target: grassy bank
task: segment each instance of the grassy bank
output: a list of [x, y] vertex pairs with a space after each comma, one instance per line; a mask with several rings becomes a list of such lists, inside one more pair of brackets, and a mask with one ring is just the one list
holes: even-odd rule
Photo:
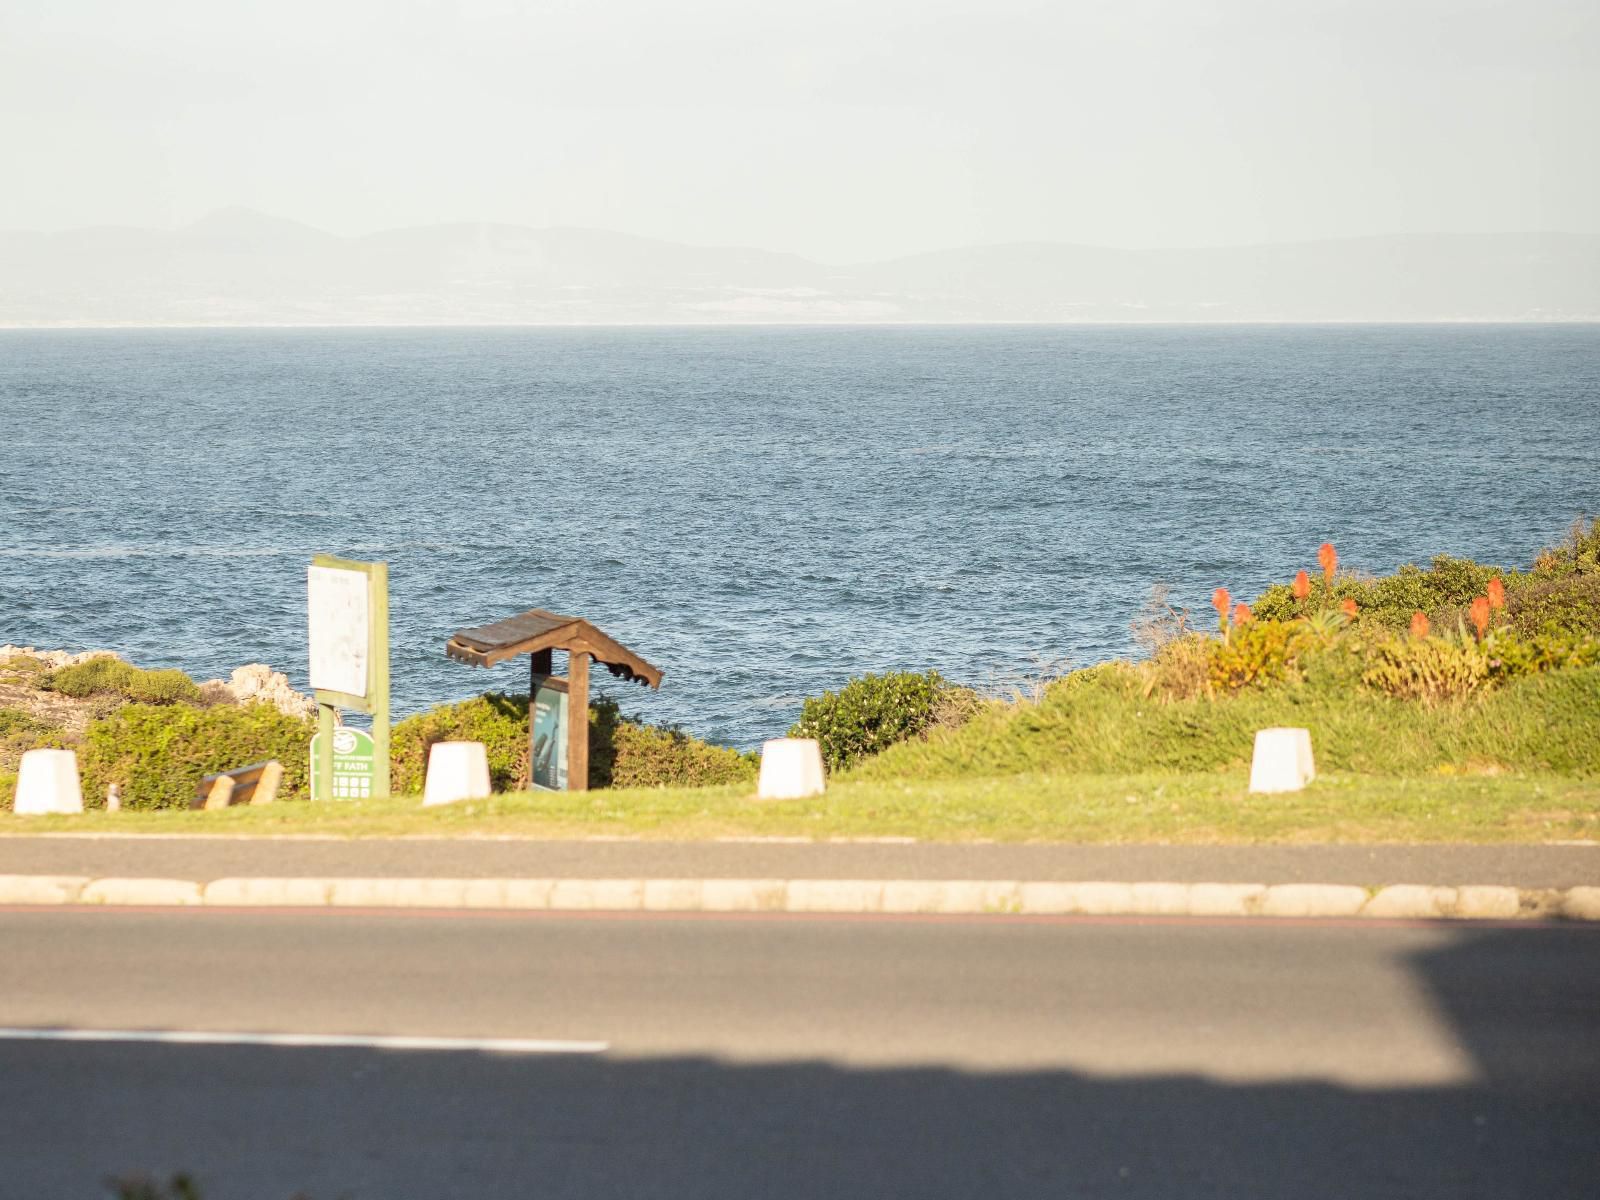
[[1498, 690], [1445, 703], [1423, 704], [1352, 687], [1313, 670], [1309, 676], [1220, 698], [1205, 695], [1169, 700], [1147, 692], [1152, 674], [1127, 663], [1078, 672], [1048, 689], [1037, 704], [989, 704], [958, 730], [933, 730], [925, 739], [903, 742], [860, 764], [850, 775], [861, 780], [950, 779], [975, 776], [1112, 774], [1129, 770], [1196, 772], [1247, 769], [1256, 729], [1281, 725], [1309, 728], [1320, 770], [1382, 778], [1471, 774], [1600, 776], [1600, 668], [1567, 669], [1518, 679]]
[[659, 839], [738, 837], [862, 838], [899, 837], [944, 841], [1121, 843], [1530, 842], [1600, 838], [1600, 780], [1545, 775], [1382, 777], [1342, 774], [1327, 775], [1302, 792], [1285, 796], [1249, 795], [1244, 771], [1077, 775], [1040, 775], [942, 780], [840, 780], [822, 797], [798, 801], [756, 801], [747, 787], [672, 788], [502, 795], [482, 801], [422, 809], [415, 796], [383, 802], [290, 803], [201, 814], [181, 811], [34, 817], [0, 814], [0, 834], [137, 832], [258, 836], [407, 837], [558, 837], [631, 836]]
[[[1148, 657], [1082, 669], [1008, 701], [986, 699], [931, 672], [866, 675], [804, 703], [794, 735], [818, 738], [831, 778], [824, 799], [762, 804], [752, 798], [756, 758], [628, 719], [604, 699], [591, 706], [592, 792], [528, 795], [527, 699], [494, 694], [420, 713], [395, 728], [395, 786], [408, 793], [420, 789], [430, 746], [443, 739], [485, 743], [496, 799], [425, 811], [415, 801], [313, 805], [304, 802], [305, 719], [208, 695], [174, 672], [146, 672], [100, 659], [46, 672], [32, 659], [0, 663], [0, 684], [27, 703], [0, 722], [0, 806], [10, 791], [6, 773], [27, 745], [64, 744], [78, 748], [88, 804], [98, 805], [109, 782], [122, 787], [124, 813], [23, 820], [0, 814], [0, 832], [91, 831], [392, 836], [889, 837], [1100, 842], [1537, 841], [1600, 837], [1600, 523], [1582, 522], [1523, 573], [1446, 557], [1375, 580], [1341, 570], [1331, 544], [1317, 552], [1319, 580], [1305, 571], [1246, 606], [1217, 588], [1215, 632], [1199, 633], [1191, 616], [1156, 597], [1134, 629]], [[1309, 729], [1320, 777], [1306, 792], [1289, 796], [1249, 796], [1245, 784], [1256, 730], [1283, 725]], [[280, 805], [201, 815], [183, 812], [202, 773], [274, 756], [293, 767]], [[59, 707], [63, 694], [93, 708], [74, 726]]]

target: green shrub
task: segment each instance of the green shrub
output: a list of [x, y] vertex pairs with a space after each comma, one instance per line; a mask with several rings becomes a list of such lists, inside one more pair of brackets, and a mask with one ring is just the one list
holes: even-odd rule
[[283, 714], [267, 703], [199, 708], [182, 705], [154, 705], [129, 704], [90, 725], [79, 753], [86, 807], [102, 806], [108, 783], [119, 783], [124, 807], [134, 810], [188, 808], [201, 777], [275, 758], [285, 767], [279, 795], [286, 799], [305, 798], [308, 793], [309, 742], [315, 723]]
[[1490, 656], [1483, 646], [1470, 638], [1430, 637], [1424, 639], [1388, 639], [1373, 648], [1370, 664], [1361, 678], [1370, 687], [1395, 697], [1429, 704], [1462, 698], [1487, 685], [1491, 677]]
[[[590, 787], [697, 786], [742, 782], [754, 779], [758, 757], [706, 743], [674, 727], [655, 727], [622, 715], [615, 700], [601, 694], [590, 700]], [[454, 740], [478, 741], [485, 744], [493, 789], [502, 792], [529, 790], [528, 697], [492, 693], [417, 714], [396, 725], [392, 737], [393, 787], [398, 794], [413, 794], [424, 788], [428, 752], [436, 742]]]
[[422, 793], [425, 782], [428, 754], [434, 744], [443, 741], [477, 741], [486, 746], [492, 788], [498, 792], [526, 790], [530, 786], [528, 748], [528, 697], [490, 693], [459, 702], [445, 705], [406, 718], [394, 727], [391, 737], [392, 788], [399, 795]]
[[759, 766], [759, 755], [705, 743], [674, 727], [658, 727], [622, 720], [615, 727], [609, 771], [603, 782], [594, 771], [595, 786], [630, 787], [683, 786], [693, 787], [754, 782]]
[[201, 699], [198, 685], [180, 669], [141, 670], [135, 669], [126, 686], [125, 694], [134, 702], [153, 704], [196, 703]]
[[1541, 552], [1527, 573], [1445, 555], [1436, 556], [1427, 570], [1408, 563], [1389, 576], [1366, 580], [1350, 574], [1337, 574], [1330, 588], [1318, 576], [1306, 601], [1296, 601], [1288, 584], [1274, 584], [1251, 605], [1257, 619], [1285, 621], [1334, 607], [1347, 597], [1357, 602], [1362, 623], [1397, 631], [1405, 629], [1415, 611], [1424, 612], [1438, 629], [1452, 629], [1465, 620], [1470, 601], [1486, 592], [1490, 580], [1499, 576], [1507, 590], [1507, 617], [1512, 628], [1523, 635], [1559, 629], [1600, 635], [1600, 520], [1578, 520], [1562, 543]]
[[1211, 642], [1208, 669], [1209, 681], [1214, 688], [1228, 690], [1280, 680], [1314, 642], [1305, 622], [1287, 622], [1271, 620], [1254, 620], [1231, 630], [1226, 640]]
[[1575, 575], [1600, 576], [1600, 517], [1588, 520], [1579, 517], [1570, 528], [1565, 541], [1543, 551], [1535, 560], [1532, 573], [1537, 579]]
[[197, 703], [200, 698], [200, 689], [185, 673], [176, 669], [143, 670], [116, 658], [104, 656], [54, 670], [40, 681], [44, 689], [79, 699], [100, 695], [116, 695], [137, 703], [156, 704]]
[[83, 662], [59, 668], [49, 673], [42, 681], [42, 688], [75, 698], [82, 698], [103, 694], [125, 695], [136, 668], [119, 659], [103, 655]]
[[790, 729], [790, 736], [817, 739], [828, 771], [839, 771], [892, 745], [923, 734], [934, 721], [941, 694], [950, 686], [934, 670], [922, 674], [906, 672], [852, 678], [840, 691], [805, 699], [799, 721]]
[[1573, 573], [1560, 576], [1532, 576], [1519, 586], [1508, 590], [1506, 612], [1513, 630], [1526, 635], [1565, 631], [1600, 636], [1600, 573], [1588, 574]]
[[1444, 555], [1436, 556], [1427, 571], [1407, 563], [1392, 575], [1370, 580], [1340, 573], [1329, 587], [1318, 577], [1307, 600], [1296, 601], [1288, 584], [1276, 584], [1268, 588], [1251, 607], [1257, 620], [1287, 621], [1338, 605], [1347, 598], [1356, 600], [1362, 621], [1397, 630], [1404, 629], [1418, 610], [1438, 621], [1466, 608], [1473, 598], [1484, 593], [1490, 579], [1500, 576], [1510, 589], [1517, 577], [1506, 569]]

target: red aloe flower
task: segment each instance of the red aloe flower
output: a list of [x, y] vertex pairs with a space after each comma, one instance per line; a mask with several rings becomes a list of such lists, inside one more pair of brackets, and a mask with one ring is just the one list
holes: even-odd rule
[[1212, 605], [1219, 615], [1225, 618], [1229, 609], [1231, 598], [1228, 589], [1224, 587], [1219, 587], [1213, 591]]
[[1474, 599], [1471, 603], [1469, 611], [1471, 620], [1477, 631], [1477, 635], [1480, 640], [1486, 635], [1490, 621], [1491, 603], [1487, 596], [1481, 596]]
[[1296, 600], [1303, 601], [1310, 595], [1310, 584], [1307, 572], [1301, 569], [1297, 574], [1292, 585], [1292, 593]]
[[1505, 588], [1501, 580], [1498, 576], [1491, 579], [1487, 586], [1487, 599], [1491, 609], [1504, 609], [1506, 602]]
[[1345, 616], [1353, 620], [1357, 616], [1358, 610], [1358, 606], [1356, 600], [1352, 597], [1346, 597], [1341, 602], [1340, 607]]
[[1430, 629], [1430, 621], [1426, 614], [1419, 610], [1415, 612], [1410, 622], [1410, 632], [1413, 637], [1423, 639], [1428, 636]]
[[1319, 548], [1317, 557], [1326, 581], [1331, 582], [1338, 563], [1338, 554], [1331, 543], [1325, 542]]
[[1253, 614], [1250, 606], [1242, 602], [1235, 605], [1233, 609], [1233, 622], [1236, 626], [1243, 625], [1253, 620]]

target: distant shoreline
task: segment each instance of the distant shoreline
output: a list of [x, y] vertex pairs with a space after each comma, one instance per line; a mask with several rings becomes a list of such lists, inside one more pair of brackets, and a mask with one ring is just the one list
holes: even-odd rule
[[350, 322], [328, 323], [302, 322], [247, 323], [15, 323], [0, 321], [0, 332], [65, 332], [365, 330], [671, 329], [706, 330], [786, 328], [824, 330], [947, 328], [1288, 328], [1365, 327], [1370, 328], [1600, 326], [1600, 315], [1573, 318], [1463, 317], [1384, 319], [1323, 318], [1319, 319], [1180, 320], [1176, 319], [1051, 321], [1005, 320], [935, 321], [735, 321], [673, 322], [669, 321], [607, 322]]

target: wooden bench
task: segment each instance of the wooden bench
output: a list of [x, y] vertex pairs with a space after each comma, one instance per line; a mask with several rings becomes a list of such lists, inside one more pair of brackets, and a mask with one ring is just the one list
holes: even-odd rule
[[280, 762], [273, 760], [205, 776], [197, 786], [191, 809], [214, 810], [245, 803], [255, 805], [271, 803], [274, 799], [282, 778], [283, 768]]

